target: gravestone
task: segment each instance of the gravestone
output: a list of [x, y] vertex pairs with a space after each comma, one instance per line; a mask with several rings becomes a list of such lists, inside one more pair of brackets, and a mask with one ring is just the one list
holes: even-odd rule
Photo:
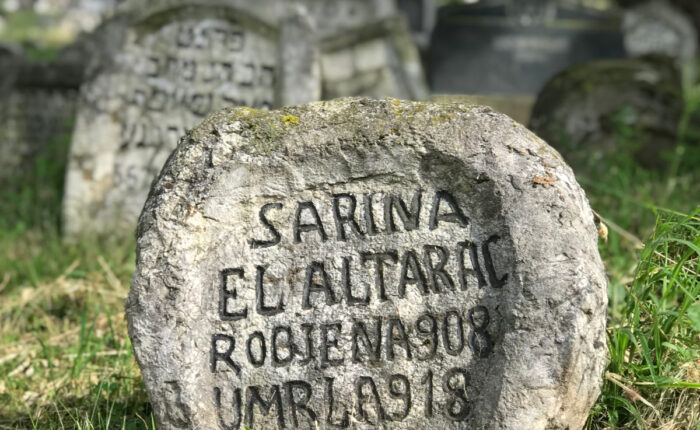
[[[130, 234], [146, 198], [151, 182], [183, 134], [213, 110], [230, 105], [266, 108], [319, 99], [320, 87], [313, 34], [299, 7], [281, 7], [274, 1], [158, 0], [147, 4], [125, 2], [121, 14], [98, 31], [108, 35], [111, 46], [82, 90], [82, 98], [71, 148], [63, 210], [64, 232], [68, 237], [91, 233]], [[288, 50], [295, 54], [290, 60]]]
[[397, 17], [374, 21], [357, 28], [347, 30], [323, 38], [321, 44], [322, 99], [330, 99], [349, 96], [362, 96], [375, 98], [394, 97], [420, 100], [428, 97], [428, 91], [426, 86], [419, 52], [402, 17]]
[[[673, 150], [677, 141], [677, 132], [684, 108], [683, 93], [680, 74], [672, 60], [664, 56], [647, 56], [633, 59], [597, 61], [575, 66], [556, 76], [548, 83], [538, 97], [533, 109], [530, 127], [537, 135], [546, 140], [561, 152], [578, 173], [591, 173], [612, 168], [624, 157], [648, 168], [662, 168], [668, 165], [663, 153]], [[630, 131], [636, 133], [631, 137], [625, 137]]]
[[625, 11], [623, 23], [625, 48], [631, 56], [639, 56], [649, 54], [663, 54], [682, 62], [694, 60], [697, 50], [697, 33], [690, 18], [667, 2], [663, 1], [654, 1], [636, 6]]
[[3, 183], [13, 177], [17, 181], [30, 171], [41, 155], [53, 157], [61, 156], [61, 161], [52, 157], [52, 162], [60, 163], [65, 160], [67, 143], [72, 129], [78, 96], [78, 89], [82, 81], [81, 64], [76, 64], [63, 58], [61, 52], [56, 60], [48, 63], [37, 63], [29, 60], [16, 51], [10, 55], [3, 56], [0, 52], [0, 66], [4, 72], [0, 82], [0, 179]]
[[588, 9], [555, 5], [548, 1], [488, 1], [471, 5], [453, 5], [441, 7], [438, 13], [438, 19], [432, 38], [428, 61], [432, 93], [445, 94], [500, 94], [535, 95], [551, 77], [572, 65], [597, 59], [625, 57], [622, 34], [620, 30], [618, 17], [611, 13]]
[[597, 248], [597, 231], [585, 195], [557, 153], [522, 126], [486, 107], [363, 99], [340, 99], [270, 112], [231, 108], [214, 114], [186, 135], [155, 182], [139, 221], [137, 265], [126, 307], [130, 335], [159, 428], [173, 429], [380, 428], [408, 429], [439, 428], [543, 429], [582, 427], [600, 391], [605, 361], [606, 278]]

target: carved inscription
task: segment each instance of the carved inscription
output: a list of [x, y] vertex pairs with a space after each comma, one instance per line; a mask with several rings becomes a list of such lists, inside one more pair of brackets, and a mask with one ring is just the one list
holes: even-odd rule
[[[126, 71], [130, 74], [128, 86], [116, 89], [120, 105], [119, 112], [121, 127], [120, 142], [114, 168], [114, 186], [121, 192], [142, 192], [147, 189], [169, 154], [189, 128], [199, 122], [212, 111], [230, 105], [270, 108], [274, 103], [277, 74], [275, 42], [231, 20], [208, 19], [204, 20], [184, 20], [170, 23], [128, 47], [124, 57]], [[99, 106], [99, 100], [93, 104]]]
[[[262, 421], [276, 423], [279, 428], [313, 428], [313, 423], [323, 423], [329, 427], [348, 428], [353, 421], [379, 426], [416, 416], [429, 419], [437, 415], [454, 422], [466, 421], [473, 406], [470, 369], [463, 364], [478, 360], [487, 360], [497, 346], [493, 336], [494, 310], [478, 302], [461, 308], [457, 299], [488, 290], [498, 293], [506, 286], [508, 279], [493, 252], [502, 245], [502, 238], [495, 233], [477, 241], [470, 236], [471, 221], [463, 204], [449, 191], [416, 189], [411, 193], [382, 192], [359, 194], [345, 192], [330, 195], [326, 201], [309, 200], [271, 201], [261, 204], [255, 216], [258, 226], [246, 241], [259, 260], [233, 262], [215, 275], [218, 319], [232, 328], [211, 333], [209, 368], [217, 377], [212, 399], [219, 412], [219, 427], [225, 429], [251, 428]], [[298, 254], [296, 267], [279, 268], [274, 260], [265, 260], [265, 253], [283, 247], [319, 246], [326, 243], [352, 244], [322, 258]], [[248, 384], [241, 377], [243, 369], [263, 369], [269, 367], [285, 371], [302, 368], [314, 369], [324, 375], [321, 379], [268, 380], [265, 384]], [[402, 306], [443, 297], [448, 307], [425, 306], [421, 312], [403, 313]], [[423, 363], [417, 372], [397, 371], [403, 364]], [[391, 240], [412, 234], [432, 240]], [[323, 318], [309, 316], [323, 310]], [[280, 222], [282, 211], [291, 216]], [[266, 323], [247, 324], [254, 320]]]

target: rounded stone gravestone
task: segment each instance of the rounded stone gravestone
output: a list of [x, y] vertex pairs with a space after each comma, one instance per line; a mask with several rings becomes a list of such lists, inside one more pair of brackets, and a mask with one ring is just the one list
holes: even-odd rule
[[[575, 66], [554, 77], [539, 94], [533, 108], [530, 127], [536, 134], [557, 148], [578, 173], [592, 173], [599, 169], [609, 169], [619, 162], [619, 157], [624, 155], [648, 168], [661, 168], [669, 165], [662, 154], [673, 149], [677, 143], [677, 132], [684, 108], [683, 93], [680, 73], [669, 56], [646, 56], [637, 59], [596, 61]], [[635, 133], [632, 138], [624, 137], [625, 129]]]
[[342, 99], [269, 112], [234, 108], [216, 113], [184, 137], [153, 186], [139, 222], [137, 266], [127, 304], [129, 331], [159, 428], [166, 429], [376, 428], [466, 428], [521, 429], [581, 428], [600, 390], [605, 362], [606, 279], [597, 248], [597, 233], [587, 198], [558, 154], [524, 127], [484, 107], [384, 100]]
[[104, 53], [90, 79], [81, 90], [81, 101], [72, 142], [65, 190], [63, 214], [65, 234], [69, 237], [96, 232], [123, 235], [132, 233], [152, 181], [182, 135], [212, 111], [225, 106], [236, 105], [265, 108], [306, 102], [320, 98], [320, 82], [318, 60], [312, 32], [300, 9], [279, 4], [272, 0], [250, 2], [246, 0], [159, 0], [148, 4], [125, 2], [123, 13], [104, 25], [100, 33], [109, 35], [109, 51]]

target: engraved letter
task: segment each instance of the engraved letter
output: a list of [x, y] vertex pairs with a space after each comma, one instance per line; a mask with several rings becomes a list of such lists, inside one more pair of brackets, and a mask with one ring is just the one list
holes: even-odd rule
[[254, 239], [250, 242], [251, 244], [251, 248], [264, 248], [273, 246], [279, 243], [281, 239], [281, 235], [270, 222], [266, 217], [266, 212], [270, 209], [282, 209], [283, 205], [280, 203], [269, 203], [262, 206], [259, 213], [259, 218], [262, 225], [266, 227], [270, 232], [272, 234], [273, 238], [269, 240], [260, 240]]
[[[312, 396], [312, 386], [307, 382], [299, 380], [285, 382], [285, 388], [290, 406], [291, 406], [293, 423], [295, 427], [299, 427], [299, 424], [297, 416], [297, 412], [305, 412], [312, 423], [316, 422], [316, 413], [308, 406], [307, 406]], [[301, 390], [302, 394], [301, 398], [295, 399], [294, 394], [295, 389]]]
[[[468, 218], [462, 213], [453, 196], [445, 191], [437, 191], [434, 198], [429, 221], [429, 229], [432, 230], [436, 229], [439, 221], [442, 221], [456, 223], [463, 227], [467, 227], [469, 223]], [[440, 201], [443, 201], [449, 205], [452, 210], [452, 213], [443, 214], [439, 214]]]
[[[317, 293], [324, 293], [326, 305], [332, 305], [336, 303], [336, 300], [332, 289], [330, 285], [329, 278], [325, 270], [324, 262], [313, 262], [307, 267], [304, 285], [302, 304], [302, 309], [311, 309], [311, 305], [310, 296], [312, 292]], [[314, 282], [314, 276], [316, 273], [320, 274], [322, 283], [321, 284]]]
[[360, 353], [360, 341], [362, 339], [366, 353], [369, 357], [370, 362], [376, 363], [380, 361], [381, 349], [381, 334], [382, 322], [381, 317], [376, 317], [375, 320], [376, 321], [374, 339], [375, 337], [374, 345], [369, 336], [364, 322], [360, 321], [354, 322], [352, 329], [352, 361], [356, 363], [361, 362]]
[[[295, 243], [301, 243], [301, 233], [312, 231], [318, 231], [319, 234], [322, 241], [326, 241], [327, 237], [317, 210], [313, 203], [310, 201], [305, 202], [300, 202], [297, 208], [294, 221], [294, 239]], [[314, 220], [312, 224], [302, 224], [301, 221], [302, 214], [304, 210], [307, 210]]]
[[369, 261], [373, 261], [375, 264], [375, 285], [377, 289], [380, 300], [385, 302], [387, 299], [384, 281], [384, 262], [391, 262], [395, 264], [398, 260], [398, 255], [396, 251], [390, 250], [383, 253], [368, 253], [366, 252], [361, 254], [361, 259], [363, 264]]
[[[235, 337], [225, 334], [216, 334], [212, 336], [211, 349], [211, 369], [212, 373], [217, 373], [217, 362], [222, 361], [232, 368], [237, 375], [240, 374], [240, 366], [238, 365], [232, 360], [231, 355], [235, 347]], [[218, 351], [217, 345], [219, 341], [224, 341], [228, 343], [226, 351], [222, 353]]]
[[[427, 295], [429, 292], [426, 283], [425, 277], [422, 270], [415, 253], [413, 250], [407, 250], [403, 255], [401, 261], [401, 272], [398, 289], [399, 298], [404, 298], [405, 296], [407, 284], [417, 284], [422, 295]], [[409, 268], [412, 273], [411, 277], [408, 276], [408, 272]]]
[[276, 305], [272, 306], [267, 306], [264, 304], [265, 300], [265, 295], [263, 281], [266, 268], [262, 266], [256, 266], [257, 275], [256, 276], [256, 309], [258, 314], [266, 316], [270, 316], [278, 314], [284, 311], [285, 307], [283, 303], [281, 295]]
[[[346, 234], [344, 226], [348, 224], [351, 230], [358, 236], [362, 238], [364, 234], [361, 230], [359, 225], [355, 219], [356, 199], [353, 195], [344, 193], [333, 195], [333, 212], [338, 240], [346, 241]], [[341, 200], [345, 200], [347, 203], [347, 213], [343, 215], [341, 212]]]
[[251, 428], [254, 428], [254, 408], [257, 403], [263, 415], [267, 416], [273, 406], [275, 406], [277, 413], [277, 423], [279, 428], [283, 428], [285, 427], [280, 389], [279, 385], [272, 385], [270, 398], [267, 402], [263, 400], [260, 394], [260, 388], [256, 386], [249, 386], [247, 389], [246, 416], [246, 425]]
[[222, 320], [227, 321], [237, 320], [246, 318], [248, 311], [247, 306], [241, 310], [235, 311], [230, 311], [228, 308], [228, 299], [236, 300], [238, 294], [235, 287], [229, 288], [229, 277], [234, 275], [240, 279], [244, 278], [244, 272], [242, 268], [232, 268], [230, 269], [225, 269], [221, 271], [221, 282], [219, 306], [219, 315]]
[[393, 214], [394, 210], [395, 209], [402, 221], [406, 231], [410, 231], [418, 228], [421, 203], [421, 190], [417, 190], [412, 198], [410, 211], [406, 206], [406, 205], [399, 195], [386, 195], [384, 199], [384, 214], [386, 229], [388, 233], [392, 233], [396, 232], [396, 227]]

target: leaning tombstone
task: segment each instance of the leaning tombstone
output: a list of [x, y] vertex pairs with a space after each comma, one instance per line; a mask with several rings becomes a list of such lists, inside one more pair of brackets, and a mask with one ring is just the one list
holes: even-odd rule
[[327, 99], [350, 96], [363, 96], [375, 98], [394, 97], [420, 100], [428, 97], [420, 55], [403, 18], [397, 16], [379, 21], [371, 22], [357, 28], [322, 38], [321, 46], [322, 98]]
[[625, 48], [631, 56], [639, 56], [649, 54], [661, 54], [676, 59], [679, 63], [683, 63], [694, 60], [697, 52], [697, 32], [690, 18], [666, 1], [653, 1], [636, 6], [625, 11], [623, 22]]
[[[320, 89], [319, 77], [312, 62], [316, 61], [313, 33], [298, 8], [279, 7], [276, 1], [158, 0], [145, 5], [141, 2], [126, 2], [120, 15], [104, 25], [100, 32], [110, 35], [111, 49], [92, 73], [92, 78], [84, 87], [71, 148], [63, 210], [64, 232], [69, 237], [97, 232], [123, 236], [132, 232], [152, 181], [183, 134], [215, 109], [230, 105], [266, 108], [319, 99]], [[287, 48], [295, 53], [293, 61], [288, 61]]]
[[453, 428], [536, 429], [581, 428], [600, 391], [605, 364], [606, 278], [598, 250], [593, 213], [571, 170], [552, 148], [506, 116], [483, 107], [388, 100], [339, 99], [269, 112], [231, 108], [214, 114], [185, 136], [155, 182], [139, 221], [137, 265], [126, 307], [129, 331], [159, 429], [392, 428], [396, 429]]
[[314, 19], [316, 36], [321, 43], [322, 99], [329, 99], [350, 96], [363, 96], [376, 98], [393, 97], [409, 99], [424, 99], [429, 96], [419, 52], [406, 22], [397, 7], [396, 0], [296, 0], [307, 6]]
[[536, 134], [559, 150], [578, 173], [592, 174], [613, 168], [625, 159], [648, 168], [662, 168], [669, 165], [663, 153], [673, 150], [677, 141], [677, 132], [684, 109], [682, 85], [679, 71], [668, 56], [646, 56], [637, 59], [596, 61], [575, 66], [556, 76], [548, 83], [539, 95], [533, 109], [530, 127]]
[[305, 5], [315, 19], [315, 28], [321, 38], [362, 27], [368, 23], [395, 17], [398, 13], [396, 0], [292, 0], [298, 3]]

